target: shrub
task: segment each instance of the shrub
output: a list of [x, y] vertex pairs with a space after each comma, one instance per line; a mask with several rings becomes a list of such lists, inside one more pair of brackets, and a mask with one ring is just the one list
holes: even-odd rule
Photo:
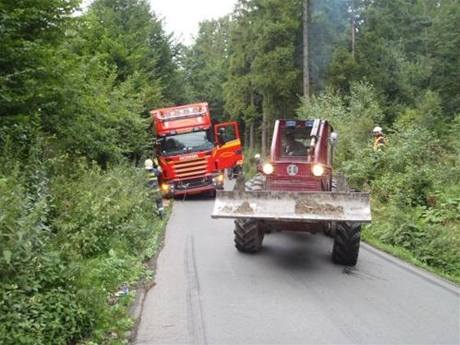
[[[142, 263], [148, 255], [153, 255], [158, 247], [162, 224], [155, 218], [153, 202], [148, 198], [143, 172], [127, 166], [118, 166], [105, 170], [95, 167], [89, 167], [80, 160], [69, 160], [65, 157], [42, 164], [37, 163], [40, 179], [32, 179], [33, 174], [20, 173], [19, 163], [9, 174], [0, 176], [0, 275], [0, 344], [66, 344], [88, 338], [108, 343], [117, 341], [131, 325], [126, 315], [126, 303], [130, 300], [130, 295], [118, 300], [113, 294], [123, 286], [132, 284], [148, 272]], [[62, 171], [57, 177], [43, 178], [51, 172]], [[74, 167], [70, 174], [60, 168], [69, 165]]]

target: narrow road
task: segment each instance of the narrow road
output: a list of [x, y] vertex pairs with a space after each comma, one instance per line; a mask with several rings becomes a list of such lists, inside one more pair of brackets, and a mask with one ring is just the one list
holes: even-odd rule
[[263, 251], [255, 255], [239, 254], [233, 246], [233, 222], [229, 220], [212, 220], [210, 216], [214, 200], [175, 201], [172, 217], [167, 228], [165, 247], [159, 257], [156, 284], [146, 295], [135, 344], [375, 344], [460, 344], [460, 297], [458, 288], [365, 245], [361, 249], [358, 265], [353, 270], [332, 264], [330, 258], [332, 240], [320, 234], [316, 235], [288, 233], [272, 234], [265, 237]]

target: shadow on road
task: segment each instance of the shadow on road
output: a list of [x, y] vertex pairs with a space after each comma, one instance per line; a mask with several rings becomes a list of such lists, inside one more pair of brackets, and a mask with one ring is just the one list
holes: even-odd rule
[[288, 232], [270, 234], [265, 237], [263, 249], [253, 257], [261, 256], [254, 261], [263, 261], [265, 265], [269, 265], [270, 269], [281, 270], [295, 275], [299, 274], [305, 276], [320, 274], [323, 275], [328, 271], [334, 275], [342, 271], [344, 267], [333, 263], [331, 259], [332, 240], [320, 234], [316, 234]]
[[202, 193], [200, 194], [186, 195], [174, 197], [174, 200], [177, 201], [214, 201], [215, 197], [209, 193]]

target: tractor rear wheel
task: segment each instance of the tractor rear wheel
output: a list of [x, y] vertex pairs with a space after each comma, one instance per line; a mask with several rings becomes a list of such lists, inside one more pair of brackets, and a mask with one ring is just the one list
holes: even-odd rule
[[361, 225], [353, 223], [342, 222], [337, 224], [337, 230], [335, 235], [332, 255], [332, 259], [335, 263], [343, 265], [352, 266], [356, 265], [358, 257], [360, 244], [360, 239]]
[[264, 236], [264, 232], [259, 229], [259, 225], [257, 220], [251, 219], [236, 219], [235, 222], [234, 239], [235, 245], [238, 251], [246, 253], [254, 253], [258, 252], [262, 248], [262, 244]]

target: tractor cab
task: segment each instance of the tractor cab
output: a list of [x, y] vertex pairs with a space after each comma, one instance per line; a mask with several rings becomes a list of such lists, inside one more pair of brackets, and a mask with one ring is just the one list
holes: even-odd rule
[[333, 131], [328, 121], [319, 120], [276, 120], [271, 148], [271, 153], [269, 161], [259, 166], [259, 171], [265, 175], [266, 179], [267, 188], [271, 190], [298, 191], [331, 191], [332, 161], [332, 153], [329, 136]]
[[280, 125], [278, 137], [279, 139], [276, 145], [279, 145], [279, 150], [277, 150], [278, 158], [280, 160], [284, 160], [289, 161], [293, 159], [301, 161], [307, 161], [308, 159], [311, 139], [312, 123], [304, 121], [287, 121]]

